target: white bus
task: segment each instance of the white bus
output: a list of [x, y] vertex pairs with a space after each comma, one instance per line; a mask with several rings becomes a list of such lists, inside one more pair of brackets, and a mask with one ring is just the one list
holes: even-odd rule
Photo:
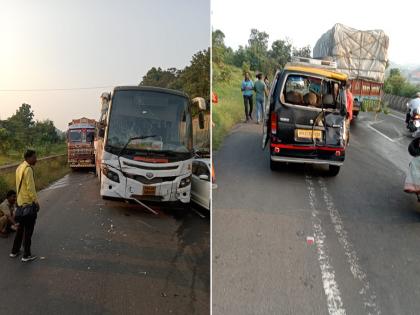
[[186, 205], [190, 203], [192, 161], [194, 156], [193, 147], [193, 131], [192, 118], [193, 112], [199, 114], [202, 118], [202, 113], [206, 108], [204, 98], [195, 98], [194, 105], [187, 95], [181, 92], [163, 88], [136, 86], [122, 86], [114, 88], [113, 93], [103, 93], [101, 97], [102, 101], [102, 111], [97, 133], [97, 139], [95, 143], [96, 161], [96, 168], [100, 181], [100, 195], [104, 198], [117, 198], [135, 201], [153, 212], [143, 201], [174, 202]]

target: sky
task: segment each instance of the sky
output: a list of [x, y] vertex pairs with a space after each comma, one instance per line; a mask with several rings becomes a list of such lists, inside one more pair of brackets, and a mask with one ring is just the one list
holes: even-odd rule
[[[199, 1], [187, 0], [168, 1], [164, 0], [65, 0], [59, 1], [49, 0], [0, 0], [0, 119], [5, 119], [11, 116], [23, 102], [31, 105], [37, 120], [51, 119], [60, 130], [66, 130], [68, 123], [74, 118], [86, 117], [97, 119], [100, 111], [99, 95], [105, 91], [111, 91], [114, 85], [137, 85], [152, 66], [166, 68], [173, 67], [182, 68], [189, 64], [192, 55], [200, 50], [208, 48], [210, 44], [210, 0]], [[91, 88], [98, 87], [94, 89], [55, 91], [39, 91], [39, 89]]]
[[316, 1], [300, 0], [296, 1], [262, 0], [258, 1], [252, 0], [231, 1], [219, 0], [212, 0], [211, 5], [212, 30], [221, 29], [225, 35], [225, 44], [235, 49], [240, 45], [246, 45], [252, 28], [267, 32], [270, 36], [269, 45], [273, 40], [290, 38], [295, 46], [300, 47], [309, 45], [313, 48], [316, 42], [323, 33], [332, 28], [334, 24], [339, 23], [361, 30], [382, 29], [389, 37], [389, 45], [388, 56], [391, 62], [399, 64], [420, 64], [420, 29], [417, 24], [419, 20], [419, 8], [415, 7], [416, 1], [399, 0], [395, 1], [362, 0], [340, 1]]

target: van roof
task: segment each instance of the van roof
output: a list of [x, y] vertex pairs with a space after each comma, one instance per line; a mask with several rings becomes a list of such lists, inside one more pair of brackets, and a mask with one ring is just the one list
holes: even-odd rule
[[117, 91], [126, 91], [130, 90], [147, 91], [155, 92], [166, 93], [172, 94], [189, 98], [187, 94], [181, 91], [170, 89], [160, 87], [146, 86], [117, 86], [114, 88], [114, 92]]
[[328, 78], [337, 80], [342, 81], [346, 81], [349, 77], [345, 74], [330, 70], [322, 68], [316, 67], [297, 65], [290, 65], [286, 64], [284, 70], [291, 71], [297, 71], [322, 76]]

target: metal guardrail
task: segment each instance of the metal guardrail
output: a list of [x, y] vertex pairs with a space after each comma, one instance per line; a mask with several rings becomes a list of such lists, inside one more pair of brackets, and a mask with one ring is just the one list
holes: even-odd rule
[[[13, 171], [19, 166], [21, 162], [16, 163], [7, 165], [0, 166], [0, 174], [3, 173], [5, 173]], [[38, 161], [42, 161], [55, 159], [67, 155], [67, 153], [65, 153], [63, 154], [56, 155], [40, 158], [39, 157]]]
[[389, 108], [405, 113], [407, 110], [406, 103], [410, 101], [411, 100], [410, 98], [402, 97], [394, 95], [388, 94], [384, 94], [382, 100], [387, 103]]

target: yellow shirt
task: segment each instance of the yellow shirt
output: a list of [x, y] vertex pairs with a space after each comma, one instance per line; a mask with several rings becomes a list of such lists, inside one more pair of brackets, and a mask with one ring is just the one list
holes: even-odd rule
[[[31, 204], [38, 201], [35, 186], [34, 180], [33, 171], [29, 164], [25, 161], [20, 164], [16, 170], [16, 191], [18, 192], [17, 201], [18, 207], [26, 204]], [[19, 192], [19, 187], [22, 176], [23, 178], [21, 187]]]

